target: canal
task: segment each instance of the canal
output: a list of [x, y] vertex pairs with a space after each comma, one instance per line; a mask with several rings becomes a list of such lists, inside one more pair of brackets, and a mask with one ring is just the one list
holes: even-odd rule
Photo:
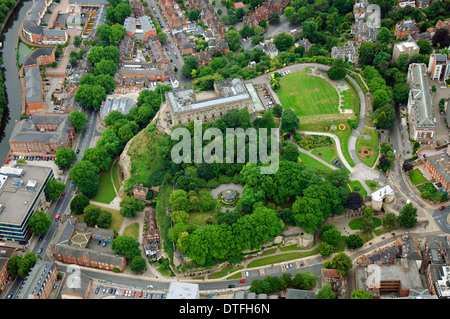
[[27, 11], [31, 6], [33, 2], [28, 0], [18, 4], [5, 26], [1, 39], [3, 45], [0, 51], [0, 55], [3, 60], [3, 74], [5, 82], [6, 95], [8, 102], [8, 108], [4, 114], [4, 117], [0, 127], [0, 165], [4, 162], [10, 149], [8, 142], [15, 124], [15, 121], [20, 119], [22, 103], [22, 91], [16, 62], [16, 58], [18, 43], [18, 34], [21, 23]]

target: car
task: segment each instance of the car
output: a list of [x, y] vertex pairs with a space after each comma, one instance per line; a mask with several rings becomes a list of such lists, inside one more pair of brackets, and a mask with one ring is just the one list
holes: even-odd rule
[[52, 84], [48, 82], [44, 83], [47, 85], [51, 85]]
[[105, 241], [102, 246], [105, 247], [107, 243], [106, 241]]
[[56, 282], [53, 287], [53, 289], [56, 289], [58, 285]]
[[64, 192], [60, 195], [63, 196], [65, 195], [65, 192]]
[[169, 41], [168, 39], [168, 43], [171, 43], [170, 39]]
[[170, 57], [170, 52], [168, 52], [167, 53]]
[[229, 287], [227, 288], [234, 288], [236, 286], [232, 284], [227, 286]]
[[248, 281], [246, 279], [242, 279], [241, 278], [240, 283], [245, 283]]
[[152, 299], [153, 293], [150, 293], [148, 297], [148, 299]]
[[46, 159], [45, 155], [42, 159], [44, 162]]
[[123, 296], [125, 296], [127, 291], [125, 290], [123, 290], [122, 295]]
[[289, 268], [293, 268], [293, 267], [292, 263], [287, 264], [289, 265]]
[[442, 206], [438, 209], [441, 211], [445, 209], [445, 206]]
[[153, 285], [147, 285], [147, 288], [152, 289], [153, 289]]
[[98, 243], [96, 244], [100, 245], [101, 244], [101, 240], [98, 240]]
[[146, 291], [143, 295], [143, 298], [147, 298], [148, 297], [148, 293]]
[[143, 296], [143, 292], [140, 292], [139, 295], [139, 297], [142, 297]]
[[76, 154], [79, 154], [80, 150], [78, 148], [76, 151]]
[[168, 51], [168, 48], [166, 46], [165, 50]]
[[135, 296], [136, 292], [137, 291], [133, 291], [131, 295], [133, 298]]
[[58, 213], [55, 217], [55, 221], [58, 221], [60, 217], [60, 216]]
[[43, 250], [44, 249], [40, 248], [39, 247], [38, 254], [41, 254]]
[[13, 293], [12, 295], [11, 293], [7, 295], [7, 299], [12, 299], [13, 297]]
[[100, 289], [98, 286], [95, 291], [95, 294], [98, 294]]

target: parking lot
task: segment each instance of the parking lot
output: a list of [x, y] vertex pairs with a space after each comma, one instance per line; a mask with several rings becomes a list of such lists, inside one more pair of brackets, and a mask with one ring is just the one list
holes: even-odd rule
[[145, 289], [127, 288], [107, 286], [100, 284], [101, 285], [94, 286], [91, 292], [93, 299], [138, 299], [164, 299], [164, 293], [160, 291], [154, 291], [151, 285], [150, 285]]
[[259, 84], [254, 86], [261, 102], [266, 109], [270, 109], [273, 107], [274, 103], [274, 101], [268, 89], [265, 84]]

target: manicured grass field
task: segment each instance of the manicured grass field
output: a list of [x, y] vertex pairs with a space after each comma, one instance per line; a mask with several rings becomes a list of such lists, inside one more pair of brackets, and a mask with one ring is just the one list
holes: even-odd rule
[[299, 157], [306, 166], [314, 167], [320, 171], [323, 171], [328, 172], [333, 170], [329, 167], [321, 163], [308, 155], [304, 153], [300, 153], [299, 156]]
[[[373, 167], [378, 157], [379, 153], [377, 150], [378, 148], [378, 131], [375, 129], [370, 129], [364, 126], [361, 131], [361, 135], [369, 135], [372, 137], [368, 140], [363, 137], [365, 136], [358, 136], [356, 144], [356, 151], [361, 161], [369, 167]], [[363, 153], [364, 152], [368, 153], [368, 155]]]
[[[370, 180], [366, 180], [365, 182], [368, 187], [373, 191], [374, 191], [379, 188], [380, 188], [380, 186], [376, 181]], [[374, 184], [374, 186], [370, 185], [373, 184]]]
[[136, 222], [136, 223], [131, 224], [127, 226], [124, 230], [123, 234], [124, 236], [128, 236], [132, 237], [137, 240], [139, 237], [139, 223]]
[[419, 168], [415, 168], [417, 169], [412, 170], [410, 174], [410, 178], [413, 184], [415, 185], [426, 182], [427, 180], [423, 175]]
[[[361, 225], [362, 218], [363, 217], [355, 219], [351, 221], [350, 221], [348, 225], [349, 225], [350, 229], [355, 230], [356, 230], [360, 229]], [[376, 228], [380, 226], [381, 226], [382, 223], [380, 219], [375, 217], [372, 217], [374, 223], [374, 227]]]
[[284, 76], [279, 80], [280, 88], [277, 92], [277, 94], [283, 107], [293, 109], [298, 116], [305, 116], [327, 114], [339, 114], [339, 97], [337, 91], [329, 82], [322, 78], [316, 76], [308, 75], [306, 71], [299, 71]]
[[116, 197], [116, 194], [112, 183], [111, 176], [111, 172], [112, 171], [108, 170], [106, 171], [102, 171], [100, 174], [100, 183], [99, 190], [95, 197], [91, 200], [98, 202], [108, 204]]
[[[355, 181], [351, 181], [349, 184], [352, 192], [358, 192], [362, 197], [367, 196], [367, 192], [360, 182], [356, 180]], [[358, 190], [354, 188], [359, 188]]]

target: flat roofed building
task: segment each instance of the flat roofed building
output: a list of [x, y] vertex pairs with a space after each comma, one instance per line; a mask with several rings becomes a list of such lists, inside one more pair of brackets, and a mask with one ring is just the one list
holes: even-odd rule
[[416, 42], [412, 41], [403, 41], [405, 42], [395, 43], [394, 46], [392, 59], [396, 61], [400, 54], [407, 54], [411, 57], [415, 54], [419, 54], [420, 49]]
[[428, 74], [430, 75], [431, 79], [431, 80], [444, 81], [450, 78], [450, 60], [446, 54], [431, 54], [428, 66]]
[[427, 76], [427, 72], [426, 65], [422, 63], [413, 63], [409, 65], [407, 81], [410, 89], [407, 107], [409, 116], [410, 132], [410, 138], [421, 143], [431, 143], [434, 137], [435, 127], [434, 118], [430, 88]]
[[198, 299], [199, 297], [199, 286], [198, 284], [190, 283], [174, 282], [170, 282], [166, 297], [166, 299]]
[[[31, 235], [29, 231], [28, 222], [29, 218], [38, 210], [43, 210], [43, 207], [46, 202], [44, 190], [48, 180], [53, 177], [53, 173], [52, 168], [29, 165], [17, 164], [17, 168], [23, 169], [23, 175], [20, 177], [7, 177], [0, 187], [0, 204], [3, 208], [0, 213], [0, 238], [17, 241], [27, 241]], [[32, 181], [33, 187], [27, 186], [29, 181]]]
[[8, 280], [10, 275], [7, 268], [8, 262], [10, 258], [17, 254], [15, 248], [0, 247], [0, 291], [1, 293]]

